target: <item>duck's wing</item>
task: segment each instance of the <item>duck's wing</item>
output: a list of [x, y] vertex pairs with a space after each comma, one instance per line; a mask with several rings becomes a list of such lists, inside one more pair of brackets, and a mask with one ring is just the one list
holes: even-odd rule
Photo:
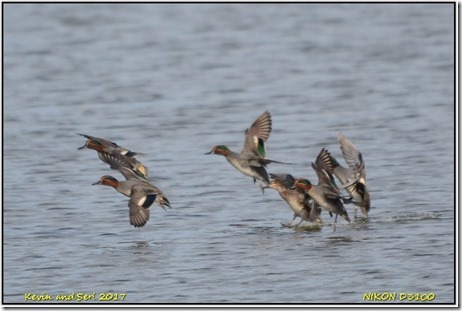
[[141, 185], [135, 185], [132, 189], [130, 199], [128, 204], [129, 212], [130, 224], [136, 227], [141, 227], [145, 225], [149, 219], [150, 215], [150, 211], [149, 209], [156, 199], [158, 195], [152, 194], [148, 194]]
[[318, 185], [324, 185], [329, 187], [336, 188], [334, 179], [332, 174], [333, 170], [330, 154], [327, 150], [323, 148], [318, 155], [316, 159], [315, 163], [311, 163], [312, 168], [314, 169], [318, 177]]
[[330, 153], [327, 149], [323, 148], [318, 155], [315, 161], [315, 164], [322, 169], [326, 171], [329, 175], [333, 174], [333, 167], [332, 157]]
[[358, 172], [364, 170], [365, 164], [363, 160], [361, 152], [356, 147], [343, 133], [338, 134], [338, 139], [343, 156], [346, 162], [350, 168]]
[[271, 173], [269, 174], [272, 179], [280, 181], [287, 189], [294, 189], [295, 179], [291, 174], [275, 174]]
[[110, 165], [111, 169], [117, 170], [128, 180], [133, 178], [142, 180], [147, 181], [147, 177], [148, 169], [138, 161], [136, 159], [128, 157], [116, 152], [109, 153], [105, 152], [98, 152], [100, 159], [104, 162]]
[[271, 114], [267, 111], [266, 111], [256, 119], [253, 123], [250, 128], [246, 129], [245, 134], [245, 140], [243, 148], [241, 153], [252, 153], [260, 157], [265, 158], [266, 154], [266, 148], [265, 144], [268, 139], [272, 129], [272, 123]]
[[240, 156], [241, 159], [251, 166], [256, 167], [265, 167], [269, 164], [271, 163], [286, 164], [290, 164], [284, 162], [268, 159], [262, 157], [258, 155], [256, 155], [252, 153], [241, 153]]
[[322, 189], [325, 197], [329, 199], [336, 200], [342, 199], [344, 198], [339, 191], [335, 188], [331, 186], [326, 185], [322, 185], [320, 186]]

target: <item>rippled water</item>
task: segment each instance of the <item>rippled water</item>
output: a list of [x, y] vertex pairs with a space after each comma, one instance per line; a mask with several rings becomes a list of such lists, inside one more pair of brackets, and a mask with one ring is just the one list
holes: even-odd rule
[[[57, 296], [83, 293], [90, 294], [88, 302], [100, 302], [103, 293], [125, 294], [123, 303], [367, 303], [363, 293], [434, 293], [434, 303], [453, 303], [455, 298], [454, 239], [454, 4], [365, 5], [273, 4], [189, 4], [136, 5], [4, 4], [4, 98], [3, 303], [24, 303], [27, 294]], [[241, 150], [244, 129], [266, 109], [273, 114], [273, 130], [268, 143], [268, 158], [294, 163], [288, 166], [273, 164], [268, 171], [316, 178], [309, 164], [323, 146], [340, 157], [336, 136], [342, 131], [363, 151], [373, 206], [369, 222], [348, 224], [341, 220], [333, 233], [333, 220], [323, 213], [325, 227], [284, 228], [279, 224], [292, 218], [292, 212], [278, 194], [270, 189], [263, 195], [250, 179], [233, 169], [222, 157], [203, 155], [217, 144], [226, 144], [232, 149]], [[166, 193], [174, 208], [165, 212], [154, 206], [149, 224], [139, 230], [128, 223], [127, 198], [106, 187], [91, 187], [104, 174], [120, 175], [99, 160], [93, 150], [76, 150], [85, 142], [76, 132], [112, 139], [121, 145], [147, 154], [139, 159], [149, 168], [155, 184]]]

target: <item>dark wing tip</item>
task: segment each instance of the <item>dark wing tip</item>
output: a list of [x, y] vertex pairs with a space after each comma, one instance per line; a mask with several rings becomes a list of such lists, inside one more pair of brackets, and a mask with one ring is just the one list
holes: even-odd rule
[[76, 134], [87, 138], [88, 139], [92, 139], [92, 136], [86, 135], [87, 134], [76, 133]]
[[129, 217], [130, 221], [130, 224], [137, 228], [142, 227], [147, 223], [150, 217], [149, 209], [142, 208], [138, 206], [130, 206], [129, 204], [130, 209], [130, 213]]

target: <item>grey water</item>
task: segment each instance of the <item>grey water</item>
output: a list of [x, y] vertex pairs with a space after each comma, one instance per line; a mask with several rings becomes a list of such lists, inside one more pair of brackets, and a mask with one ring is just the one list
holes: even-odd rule
[[[6, 3], [4, 7], [3, 180], [3, 303], [58, 303], [56, 295], [66, 295], [71, 303], [260, 303], [302, 304], [355, 303], [455, 303], [455, 277], [454, 28], [454, 4], [21, 4]], [[273, 115], [273, 129], [267, 145], [267, 158], [293, 163], [289, 165], [270, 164], [268, 172], [287, 173], [317, 181], [310, 164], [324, 146], [344, 164], [336, 136], [342, 131], [361, 151], [366, 164], [367, 181], [372, 201], [369, 222], [339, 220], [335, 233], [328, 212], [323, 212], [324, 227], [283, 228], [280, 223], [291, 219], [292, 211], [273, 189], [262, 193], [250, 178], [239, 173], [221, 156], [204, 154], [220, 143], [238, 152], [242, 147], [245, 129], [266, 109]], [[146, 153], [138, 159], [150, 169], [150, 178], [168, 196], [173, 208], [165, 212], [153, 205], [149, 222], [142, 229], [133, 228], [128, 221], [128, 199], [110, 188], [90, 185], [104, 175], [124, 178], [98, 159], [95, 150], [76, 150], [86, 142], [77, 132], [106, 138], [132, 150]], [[369, 293], [398, 294], [394, 300], [367, 299]], [[399, 299], [401, 293], [434, 298], [430, 301]], [[352, 218], [354, 206], [346, 205]], [[52, 300], [36, 301], [41, 296]]]

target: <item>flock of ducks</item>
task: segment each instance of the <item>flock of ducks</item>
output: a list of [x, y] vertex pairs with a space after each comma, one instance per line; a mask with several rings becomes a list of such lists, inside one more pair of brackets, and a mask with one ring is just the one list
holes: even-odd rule
[[143, 227], [149, 219], [150, 215], [150, 207], [155, 202], [163, 209], [170, 206], [170, 202], [160, 189], [147, 180], [148, 169], [142, 163], [135, 159], [135, 155], [141, 155], [141, 153], [133, 152], [125, 148], [119, 146], [115, 143], [108, 140], [87, 135], [81, 134], [77, 134], [87, 138], [85, 145], [77, 149], [86, 148], [96, 150], [99, 157], [103, 162], [109, 164], [111, 169], [117, 170], [125, 177], [126, 181], [120, 181], [113, 177], [108, 175], [102, 176], [99, 181], [92, 185], [103, 185], [112, 187], [120, 193], [130, 198], [128, 203], [130, 224], [136, 227]]
[[[350, 219], [344, 205], [350, 203], [356, 205], [355, 216], [359, 207], [363, 215], [367, 219], [370, 208], [370, 197], [366, 185], [365, 164], [360, 151], [343, 134], [339, 134], [338, 138], [341, 150], [348, 167], [344, 167], [330, 154], [328, 150], [323, 148], [320, 152], [312, 166], [318, 178], [318, 185], [313, 185], [307, 178], [295, 178], [289, 174], [268, 174], [266, 167], [268, 163], [276, 163], [289, 164], [283, 162], [266, 159], [266, 144], [272, 128], [271, 114], [265, 110], [245, 132], [244, 146], [240, 153], [234, 152], [224, 145], [216, 145], [208, 154], [215, 154], [224, 156], [229, 163], [242, 173], [252, 178], [254, 182], [259, 181], [259, 185], [263, 192], [266, 187], [277, 190], [282, 198], [286, 201], [294, 213], [293, 219], [282, 226], [291, 227], [294, 220], [299, 216], [301, 220], [296, 226], [300, 225], [304, 221], [322, 223], [320, 216], [321, 208], [327, 210], [331, 216], [335, 213], [334, 232], [339, 215], [350, 223]], [[341, 189], [345, 189], [351, 197], [346, 197], [341, 193]], [[340, 186], [336, 185], [334, 176], [339, 180]]]
[[[272, 129], [271, 113], [264, 111], [245, 132], [245, 139], [243, 148], [239, 153], [231, 151], [226, 145], [216, 145], [208, 154], [217, 154], [225, 157], [228, 162], [240, 172], [252, 178], [254, 182], [259, 181], [259, 186], [263, 193], [268, 188], [277, 190], [293, 211], [294, 215], [291, 221], [281, 224], [285, 227], [297, 227], [304, 221], [316, 223], [323, 223], [320, 217], [322, 209], [328, 211], [331, 217], [335, 214], [334, 229], [335, 232], [338, 215], [350, 223], [350, 219], [343, 204], [355, 204], [355, 217], [359, 208], [366, 219], [370, 208], [370, 197], [366, 185], [365, 165], [361, 153], [350, 140], [340, 133], [338, 139], [343, 156], [348, 166], [344, 168], [324, 147], [320, 152], [315, 161], [311, 165], [318, 178], [318, 184], [313, 184], [308, 178], [296, 178], [289, 174], [268, 174], [266, 166], [271, 163], [290, 164], [266, 158], [266, 144]], [[162, 191], [155, 186], [147, 179], [148, 169], [134, 157], [141, 154], [119, 146], [115, 143], [105, 139], [82, 134], [77, 134], [87, 138], [85, 145], [77, 149], [87, 148], [95, 150], [102, 161], [110, 165], [110, 169], [117, 170], [125, 177], [126, 181], [120, 181], [109, 175], [102, 176], [94, 185], [103, 185], [112, 187], [117, 191], [130, 198], [128, 203], [130, 224], [136, 227], [143, 227], [149, 219], [151, 205], [155, 202], [162, 208], [170, 207], [169, 201]], [[295, 226], [291, 225], [298, 216], [301, 220]], [[341, 190], [346, 190], [349, 196], [342, 194]], [[334, 175], [340, 183], [338, 187]]]

